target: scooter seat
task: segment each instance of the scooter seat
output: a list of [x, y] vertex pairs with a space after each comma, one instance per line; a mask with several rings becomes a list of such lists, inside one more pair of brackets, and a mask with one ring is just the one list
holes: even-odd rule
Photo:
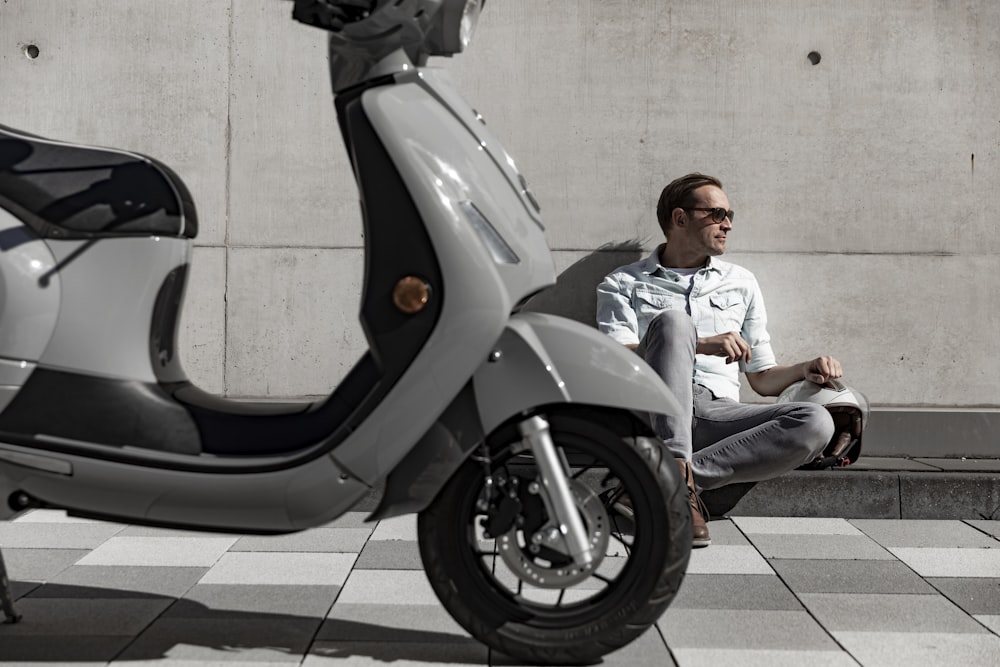
[[0, 205], [43, 237], [60, 239], [147, 236], [195, 237], [197, 230], [197, 216], [193, 200], [186, 186], [170, 168], [149, 157], [129, 152], [52, 141], [0, 125]]

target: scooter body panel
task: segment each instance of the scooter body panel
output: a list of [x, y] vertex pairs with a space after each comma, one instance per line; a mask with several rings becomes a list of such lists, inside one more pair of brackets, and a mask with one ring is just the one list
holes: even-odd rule
[[[414, 73], [395, 85], [375, 87], [365, 92], [362, 99], [366, 115], [393, 161], [423, 219], [443, 274], [444, 294], [430, 296], [444, 299], [440, 320], [418, 356], [376, 410], [333, 454], [339, 464], [363, 481], [373, 485], [382, 481], [414, 446], [415, 435], [427, 432], [486, 358], [490, 343], [500, 337], [510, 312], [519, 300], [555, 281], [554, 269], [540, 226], [531, 218], [520, 195], [502, 170], [451, 108]], [[467, 203], [472, 203], [494, 229], [492, 233], [470, 223]], [[488, 244], [494, 240], [497, 233], [514, 254], [497, 256]], [[475, 121], [472, 111], [465, 107], [469, 120]]]
[[110, 238], [93, 241], [46, 241], [59, 265], [59, 277], [63, 297], [57, 324], [40, 362], [44, 367], [86, 374], [155, 383], [158, 379], [152, 367], [150, 348], [152, 316], [156, 299], [167, 275], [175, 269], [188, 263], [190, 256], [190, 240], [155, 236]]
[[125, 519], [136, 523], [194, 528], [205, 530], [262, 533], [280, 533], [296, 531], [328, 522], [349, 509], [370, 491], [369, 487], [352, 478], [328, 456], [318, 457], [301, 466], [259, 473], [200, 473], [148, 466], [138, 466], [66, 453], [41, 455], [36, 450], [0, 442], [0, 520], [14, 513], [6, 500], [16, 491], [44, 500], [53, 506], [72, 508], [74, 513], [98, 518]]

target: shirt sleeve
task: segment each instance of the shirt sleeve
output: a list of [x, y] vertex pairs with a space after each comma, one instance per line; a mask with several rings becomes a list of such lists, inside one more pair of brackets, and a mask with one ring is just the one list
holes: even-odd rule
[[757, 279], [753, 278], [751, 284], [747, 313], [741, 331], [741, 335], [751, 348], [751, 361], [747, 363], [740, 361], [740, 371], [752, 373], [766, 370], [776, 365], [775, 357], [770, 342], [770, 337], [766, 329], [767, 317], [763, 297]]
[[626, 345], [639, 343], [638, 330], [638, 322], [636, 314], [632, 307], [627, 287], [614, 273], [605, 277], [603, 281], [597, 286], [597, 312], [596, 316], [598, 329], [616, 341]]

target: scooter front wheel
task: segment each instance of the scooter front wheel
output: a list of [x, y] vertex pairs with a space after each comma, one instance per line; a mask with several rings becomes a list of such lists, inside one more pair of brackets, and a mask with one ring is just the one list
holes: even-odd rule
[[[568, 469], [571, 491], [597, 557], [589, 567], [581, 567], [540, 537], [549, 519], [539, 493], [537, 469], [514, 424], [490, 436], [487, 457], [472, 457], [451, 479], [431, 505], [419, 517], [419, 544], [425, 571], [440, 601], [453, 617], [478, 640], [507, 655], [536, 664], [591, 663], [639, 636], [659, 618], [676, 594], [686, 570], [691, 547], [690, 520], [685, 488], [671, 459], [663, 457], [663, 449], [654, 439], [632, 435], [630, 417], [619, 415], [600, 420], [598, 416], [549, 416], [550, 434]], [[629, 520], [613, 507], [627, 493], [634, 517]]]

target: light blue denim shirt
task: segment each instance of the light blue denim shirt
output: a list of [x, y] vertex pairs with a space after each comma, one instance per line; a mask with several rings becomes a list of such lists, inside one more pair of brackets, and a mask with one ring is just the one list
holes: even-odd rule
[[766, 326], [766, 313], [763, 299], [757, 280], [751, 272], [739, 266], [713, 258], [688, 281], [657, 262], [662, 245], [647, 258], [613, 270], [597, 287], [597, 323], [600, 330], [622, 344], [638, 344], [645, 333], [649, 322], [664, 309], [682, 309], [693, 318], [699, 338], [735, 331], [751, 346], [751, 362], [726, 364], [723, 357], [696, 354], [693, 382], [704, 386], [718, 396], [739, 400], [739, 371], [754, 372], [765, 370], [776, 365]]

